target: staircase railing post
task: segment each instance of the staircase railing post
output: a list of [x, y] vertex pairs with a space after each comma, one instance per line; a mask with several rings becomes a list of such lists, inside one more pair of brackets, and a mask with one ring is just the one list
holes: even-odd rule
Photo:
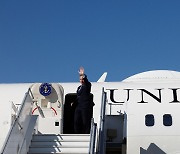
[[98, 147], [99, 151], [98, 150], [99, 154], [103, 154], [105, 153], [105, 149], [104, 134], [104, 130], [105, 118], [106, 104], [107, 94], [104, 90], [104, 87], [102, 90], [102, 99], [101, 106], [100, 121], [99, 136], [99, 149]]
[[95, 146], [96, 132], [97, 125], [98, 124], [94, 123], [94, 118], [92, 118], [91, 122], [91, 126], [90, 137], [89, 150], [89, 154], [94, 154]]

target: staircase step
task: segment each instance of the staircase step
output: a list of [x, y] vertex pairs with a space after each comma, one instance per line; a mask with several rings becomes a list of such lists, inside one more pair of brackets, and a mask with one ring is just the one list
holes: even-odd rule
[[70, 153], [77, 154], [88, 153], [88, 150], [90, 149], [86, 148], [57, 148], [59, 147], [53, 148], [47, 148], [43, 147], [45, 148], [31, 148], [29, 149], [29, 153], [33, 154], [35, 153], [39, 154], [40, 153], [48, 154], [46, 153], [67, 153], [65, 154]]
[[75, 153], [73, 152], [51, 152], [47, 153], [41, 152], [36, 153], [38, 152], [32, 153], [27, 152], [29, 153], [26, 154], [53, 154], [51, 153], [56, 154], [90, 154], [87, 152], [84, 153], [80, 152]]
[[72, 134], [74, 135], [71, 135], [67, 134], [69, 135], [64, 134], [60, 135], [51, 135], [47, 134], [49, 135], [34, 135], [32, 141], [67, 141], [71, 142], [72, 141], [88, 141], [90, 140], [90, 136], [89, 134], [87, 135], [81, 134], [77, 135], [76, 133], [76, 135]]
[[38, 141], [40, 142], [36, 141], [34, 141], [31, 143], [31, 147], [86, 147], [88, 148], [89, 146], [89, 142], [83, 142], [85, 141], [81, 142], [83, 141], [79, 142], [81, 141], [75, 142], [76, 141], [72, 142], [67, 142], [63, 141], [59, 142], [50, 142], [46, 141], [42, 142]]
[[75, 153], [73, 152], [74, 153], [70, 152], [71, 153], [65, 152], [58, 152], [44, 153], [45, 152], [39, 153], [34, 152], [36, 153], [29, 153], [29, 152], [26, 154], [89, 154], [87, 152], [83, 153], [82, 152], [78, 153]]
[[35, 134], [37, 135], [33, 135], [33, 136], [29, 150], [28, 154], [52, 154], [50, 153], [59, 154], [88, 154], [89, 149], [90, 135], [88, 134], [57, 134], [59, 135], [53, 134]]

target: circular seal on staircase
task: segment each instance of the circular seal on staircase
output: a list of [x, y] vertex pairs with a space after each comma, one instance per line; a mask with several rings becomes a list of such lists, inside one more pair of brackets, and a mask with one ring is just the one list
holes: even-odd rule
[[42, 83], [39, 88], [39, 92], [44, 96], [47, 96], [51, 94], [52, 89], [51, 84], [47, 83]]

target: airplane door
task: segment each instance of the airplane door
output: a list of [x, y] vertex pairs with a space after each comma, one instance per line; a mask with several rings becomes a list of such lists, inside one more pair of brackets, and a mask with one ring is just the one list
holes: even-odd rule
[[34, 101], [32, 113], [34, 115], [39, 115], [38, 123], [37, 127], [38, 131], [38, 133], [45, 134], [58, 134], [62, 133], [63, 129], [62, 130], [63, 126], [63, 95], [64, 91], [62, 86], [60, 84], [54, 83], [51, 84], [47, 83], [37, 83], [33, 85], [32, 85], [31, 89], [33, 97], [34, 97]]
[[[75, 103], [77, 98], [77, 94], [75, 93], [69, 93], [65, 95], [64, 112], [63, 118], [64, 116], [63, 125], [63, 133], [66, 134], [74, 134], [74, 115], [75, 109], [77, 104]], [[93, 94], [90, 94], [90, 99], [93, 103]]]

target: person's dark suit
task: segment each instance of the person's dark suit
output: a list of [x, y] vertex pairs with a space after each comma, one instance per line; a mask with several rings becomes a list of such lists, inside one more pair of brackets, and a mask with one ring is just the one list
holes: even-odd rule
[[91, 121], [92, 116], [93, 108], [94, 103], [93, 102], [90, 98], [91, 87], [91, 83], [88, 80], [86, 75], [84, 75], [83, 80], [84, 78], [84, 83], [77, 88], [77, 105], [75, 110], [74, 121], [74, 129], [75, 133], [80, 134], [88, 134], [90, 133]]

